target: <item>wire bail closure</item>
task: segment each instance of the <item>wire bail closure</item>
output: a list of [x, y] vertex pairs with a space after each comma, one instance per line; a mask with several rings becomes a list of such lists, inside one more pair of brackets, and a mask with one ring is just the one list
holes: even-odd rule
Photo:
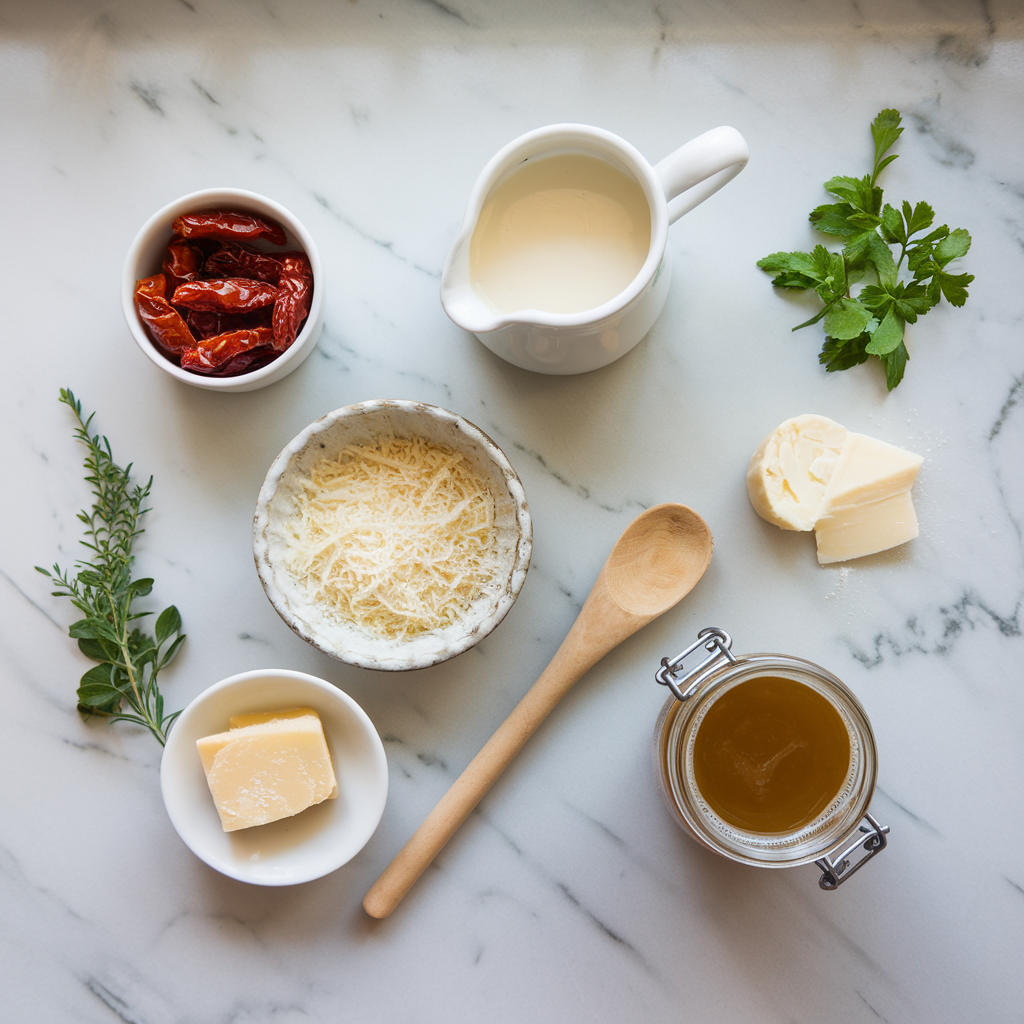
[[[736, 664], [738, 660], [731, 650], [732, 638], [727, 632], [716, 627], [706, 627], [699, 632], [697, 640], [673, 658], [663, 658], [654, 679], [661, 685], [667, 686], [678, 701], [684, 703], [693, 697], [716, 671], [724, 664]], [[834, 891], [873, 857], [886, 847], [890, 826], [881, 824], [867, 811], [851, 842], [836, 852], [827, 853], [813, 862], [823, 871], [819, 881], [820, 888], [826, 891]], [[702, 660], [688, 671], [684, 671], [684, 660], [703, 647], [708, 653]], [[852, 856], [858, 851], [863, 852], [855, 862]]]
[[[819, 886], [826, 891], [833, 891], [857, 871], [869, 860], [887, 846], [886, 834], [890, 831], [889, 826], [880, 824], [870, 813], [865, 813], [864, 819], [869, 825], [861, 824], [859, 828], [859, 834], [845, 849], [831, 857], [827, 855], [815, 861], [816, 865], [821, 868], [823, 873], [819, 881]], [[851, 866], [849, 858], [859, 847], [868, 852]]]
[[[701, 630], [696, 641], [672, 659], [662, 658], [661, 667], [655, 674], [656, 681], [670, 689], [678, 701], [684, 702], [692, 697], [721, 660], [735, 663], [737, 659], [731, 652], [732, 638], [727, 632], [715, 627], [708, 627]], [[677, 671], [688, 656], [702, 647], [711, 652], [700, 663], [681, 677]], [[684, 691], [681, 686], [689, 684]]]

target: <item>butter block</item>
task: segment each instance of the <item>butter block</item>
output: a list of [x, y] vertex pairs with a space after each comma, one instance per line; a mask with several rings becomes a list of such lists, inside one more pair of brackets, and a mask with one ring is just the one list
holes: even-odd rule
[[911, 489], [924, 458], [906, 450], [863, 434], [849, 432], [824, 493], [819, 511], [819, 517], [856, 505], [879, 501]]
[[232, 831], [264, 824], [294, 815], [328, 798], [336, 789], [336, 780], [320, 717], [310, 709], [295, 709], [275, 715], [237, 716], [240, 720], [255, 717], [258, 721], [199, 739], [197, 747], [224, 831]]
[[818, 562], [824, 564], [862, 557], [897, 546], [917, 537], [919, 533], [916, 515], [909, 490], [904, 490], [873, 501], [865, 502], [838, 509], [820, 518], [815, 527]]
[[748, 495], [756, 513], [783, 529], [816, 532], [818, 559], [821, 564], [857, 558], [893, 547], [919, 536], [910, 491], [923, 460], [921, 456], [866, 435], [853, 432], [827, 418], [806, 413], [783, 422], [758, 446], [747, 468]]
[[785, 421], [766, 437], [751, 458], [747, 472], [748, 495], [755, 511], [764, 519], [783, 529], [799, 531], [811, 531], [819, 517], [820, 505], [844, 445], [848, 432], [845, 427], [828, 418], [813, 414], [804, 414]]

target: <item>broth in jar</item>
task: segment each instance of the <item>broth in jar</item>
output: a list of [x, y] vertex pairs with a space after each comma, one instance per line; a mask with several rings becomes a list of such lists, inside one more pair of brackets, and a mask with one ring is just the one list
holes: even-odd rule
[[845, 720], [829, 700], [814, 689], [795, 680], [777, 676], [751, 678], [728, 689], [707, 709], [694, 738], [692, 768], [697, 788], [715, 814], [730, 826], [754, 833], [775, 834], [794, 832], [812, 823], [842, 791], [851, 766], [851, 743]]

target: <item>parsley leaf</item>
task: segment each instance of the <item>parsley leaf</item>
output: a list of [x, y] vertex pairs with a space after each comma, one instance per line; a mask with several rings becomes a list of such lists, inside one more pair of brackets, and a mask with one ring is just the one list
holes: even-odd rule
[[827, 337], [819, 356], [819, 362], [825, 366], [827, 372], [845, 370], [865, 362], [870, 357], [866, 351], [866, 345], [870, 337], [866, 333], [854, 339], [843, 341]]
[[[871, 175], [831, 177], [822, 187], [840, 202], [821, 205], [812, 210], [808, 219], [819, 232], [844, 240], [841, 252], [832, 252], [818, 244], [812, 252], [777, 252], [759, 261], [757, 266], [772, 274], [775, 287], [805, 290], [813, 288], [824, 305], [818, 313], [792, 330], [824, 321], [825, 341], [818, 358], [828, 372], [848, 369], [876, 356], [884, 368], [888, 390], [893, 390], [903, 378], [909, 354], [904, 341], [906, 324], [913, 324], [944, 298], [953, 306], [963, 306], [974, 275], [950, 272], [946, 267], [969, 252], [972, 237], [966, 230], [943, 225], [930, 231], [936, 215], [926, 202], [883, 203], [883, 189], [876, 184], [880, 172], [898, 157], [888, 152], [903, 133], [900, 112], [885, 108], [870, 125], [875, 150]], [[866, 276], [875, 278], [854, 294], [850, 289]], [[901, 280], [901, 272], [911, 275], [909, 280]]]

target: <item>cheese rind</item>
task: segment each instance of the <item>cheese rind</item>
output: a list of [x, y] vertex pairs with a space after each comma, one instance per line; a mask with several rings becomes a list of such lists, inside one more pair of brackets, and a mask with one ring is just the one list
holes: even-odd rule
[[818, 519], [820, 504], [848, 434], [847, 429], [829, 418], [812, 414], [804, 414], [785, 421], [766, 437], [750, 460], [747, 473], [748, 494], [753, 508], [763, 518], [785, 530], [810, 531]]
[[264, 824], [294, 815], [328, 798], [336, 789], [336, 779], [319, 716], [308, 709], [294, 709], [306, 713], [294, 714], [287, 712], [276, 718], [268, 718], [264, 715], [237, 717], [266, 719], [199, 739], [197, 745], [212, 795], [225, 832]]
[[821, 518], [815, 528], [818, 562], [824, 564], [864, 557], [902, 544], [919, 536], [917, 520], [909, 489], [879, 499], [839, 509]]

